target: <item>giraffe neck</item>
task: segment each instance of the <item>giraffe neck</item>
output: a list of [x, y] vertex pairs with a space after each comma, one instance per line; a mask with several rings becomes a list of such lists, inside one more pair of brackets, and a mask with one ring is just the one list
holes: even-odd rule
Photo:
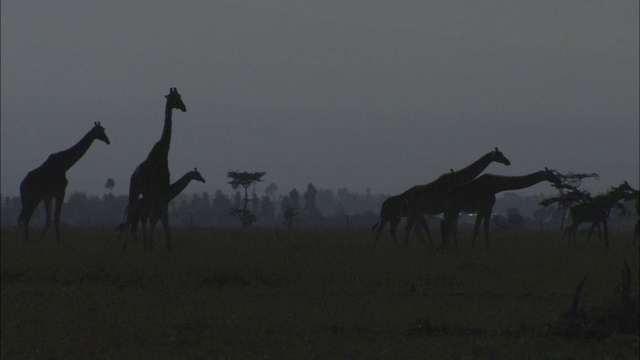
[[51, 155], [50, 158], [51, 159], [55, 158], [56, 162], [56, 166], [61, 170], [65, 172], [69, 170], [74, 164], [78, 162], [80, 158], [82, 158], [91, 145], [95, 138], [90, 131], [80, 139], [80, 141], [70, 148], [66, 150]]
[[486, 188], [494, 193], [505, 191], [524, 189], [546, 180], [546, 176], [544, 171], [539, 171], [528, 175], [520, 176], [508, 176], [486, 175], [491, 176], [489, 183]]
[[593, 200], [594, 203], [599, 203], [601, 206], [606, 207], [610, 207], [622, 199], [623, 199], [624, 195], [624, 194], [620, 192], [615, 191], [605, 194], [596, 196]]
[[451, 187], [466, 183], [472, 180], [482, 173], [492, 162], [492, 153], [487, 153], [476, 161], [461, 170], [445, 174], [439, 177], [435, 182]]
[[172, 126], [172, 108], [168, 99], [165, 108], [165, 120], [162, 134], [160, 140], [158, 141], [159, 149], [161, 150], [168, 156], [169, 149], [171, 140]]
[[174, 198], [180, 194], [194, 178], [192, 173], [190, 172], [183, 176], [178, 180], [170, 185], [169, 192], [169, 198], [170, 200]]

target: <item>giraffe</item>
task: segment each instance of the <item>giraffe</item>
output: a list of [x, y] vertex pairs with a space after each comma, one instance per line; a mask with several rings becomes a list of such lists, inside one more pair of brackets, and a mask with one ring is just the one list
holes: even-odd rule
[[[432, 215], [436, 215], [444, 212], [445, 195], [447, 191], [453, 187], [473, 180], [493, 162], [500, 163], [509, 167], [510, 162], [497, 147], [494, 150], [484, 155], [474, 162], [461, 170], [448, 173], [442, 175], [432, 182], [425, 185], [415, 186], [409, 190], [400, 206], [402, 215], [407, 216], [407, 222], [405, 228], [405, 234], [404, 245], [408, 247], [408, 242], [411, 230], [425, 214]], [[400, 218], [396, 215], [396, 221], [395, 226]], [[443, 235], [445, 228], [440, 228]], [[395, 232], [394, 223], [392, 227]]]
[[[395, 232], [398, 224], [401, 220], [402, 217], [406, 217], [406, 213], [402, 205], [404, 202], [406, 197], [414, 189], [412, 188], [398, 195], [392, 196], [384, 200], [382, 204], [379, 217], [379, 221], [373, 225], [372, 230], [377, 230], [374, 246], [377, 244], [378, 239], [388, 221], [390, 224], [390, 232], [396, 245], [398, 245], [397, 237]], [[425, 230], [430, 243], [432, 241], [428, 225], [424, 217], [422, 217], [421, 222], [422, 226]]]
[[635, 225], [634, 227], [633, 242], [633, 246], [640, 238], [640, 190], [636, 190], [632, 188], [631, 187], [626, 181], [625, 183], [631, 188], [630, 195], [630, 199], [635, 199], [635, 204], [636, 216], [637, 220]]
[[[143, 198], [137, 200], [134, 204], [128, 211], [126, 221], [118, 226], [118, 230], [120, 231], [120, 236], [126, 233], [127, 229], [129, 229], [134, 238], [136, 237], [137, 226], [139, 221], [146, 222], [149, 216], [149, 203]], [[194, 180], [204, 183], [206, 182], [196, 168], [193, 170], [188, 172], [179, 179], [170, 185], [168, 195], [170, 200], [174, 199], [177, 196], [187, 187], [190, 182]], [[157, 211], [160, 209], [156, 208], [153, 210]], [[159, 213], [156, 217], [159, 217]]]
[[68, 182], [66, 173], [86, 152], [95, 140], [101, 140], [107, 144], [111, 143], [99, 121], [94, 123], [94, 127], [80, 139], [78, 143], [66, 150], [51, 154], [41, 166], [29, 172], [20, 184], [20, 191], [22, 206], [18, 221], [18, 225], [23, 227], [25, 241], [29, 239], [29, 222], [40, 201], [44, 202], [46, 217], [45, 227], [39, 239], [43, 238], [51, 224], [51, 210], [53, 199], [55, 199], [55, 209], [53, 222], [56, 230], [56, 238], [60, 242], [60, 216]]
[[[379, 237], [387, 222], [390, 222], [390, 232], [396, 245], [399, 245], [395, 234], [395, 230], [402, 217], [406, 217], [406, 212], [403, 212], [404, 209], [402, 205], [404, 202], [407, 195], [412, 191], [413, 187], [399, 195], [391, 196], [383, 201], [380, 212], [379, 220], [373, 225], [372, 230], [378, 229], [374, 243], [374, 247], [376, 245]], [[421, 224], [425, 231], [430, 242], [433, 244], [429, 228], [426, 219], [422, 216]], [[450, 169], [450, 173], [454, 173], [454, 169]], [[420, 228], [416, 228], [416, 232], [418, 232]]]
[[[395, 232], [402, 217], [407, 217], [410, 208], [406, 206], [410, 196], [415, 196], [416, 191], [418, 191], [422, 188], [431, 186], [436, 182], [443, 184], [450, 181], [452, 186], [469, 181], [480, 174], [492, 162], [498, 162], [506, 165], [510, 165], [509, 160], [496, 148], [468, 166], [456, 172], [450, 168], [450, 173], [441, 175], [436, 181], [428, 184], [415, 186], [399, 195], [390, 197], [383, 202], [380, 212], [379, 221], [374, 225], [372, 229], [377, 230], [376, 243], [387, 222], [390, 222], [390, 231], [396, 244], [398, 243]], [[420, 222], [425, 230], [430, 241], [431, 238], [428, 226], [422, 212], [415, 215], [420, 217]], [[433, 211], [427, 213], [430, 215], [435, 215], [443, 211]], [[408, 243], [405, 238], [405, 245]]]
[[[149, 203], [149, 207], [156, 208], [151, 214], [158, 213], [164, 229], [168, 249], [172, 248], [172, 240], [168, 220], [168, 212], [170, 176], [168, 165], [168, 154], [171, 140], [172, 122], [172, 109], [178, 109], [186, 113], [186, 108], [176, 88], [170, 88], [170, 93], [166, 95], [165, 120], [161, 137], [155, 144], [144, 161], [138, 165], [130, 179], [128, 209], [133, 206], [140, 196], [144, 197]], [[142, 224], [144, 244], [145, 251], [153, 248], [152, 241], [155, 222], [151, 221], [150, 234], [147, 240], [146, 223]], [[122, 247], [126, 248], [126, 237]]]
[[[481, 221], [484, 221], [484, 227], [485, 247], [489, 247], [489, 229], [492, 210], [496, 200], [495, 195], [502, 191], [523, 189], [544, 181], [550, 182], [556, 186], [561, 186], [561, 179], [546, 167], [545, 170], [522, 176], [502, 176], [490, 174], [485, 174], [467, 183], [454, 187], [447, 192], [445, 199], [444, 221], [447, 227], [447, 237], [452, 236], [457, 249], [457, 224], [460, 211], [477, 214], [473, 235], [472, 247], [474, 248]], [[446, 237], [441, 245], [446, 247]]]
[[604, 240], [606, 249], [610, 249], [608, 234], [608, 219], [610, 211], [613, 207], [622, 206], [618, 203], [622, 200], [630, 198], [630, 193], [634, 191], [626, 181], [620, 185], [612, 188], [605, 194], [597, 195], [585, 202], [577, 204], [571, 207], [569, 212], [571, 221], [570, 226], [564, 231], [569, 237], [569, 243], [575, 243], [577, 230], [578, 226], [583, 222], [592, 223], [587, 237], [587, 241], [596, 229], [600, 240], [602, 240], [601, 224], [604, 229]]

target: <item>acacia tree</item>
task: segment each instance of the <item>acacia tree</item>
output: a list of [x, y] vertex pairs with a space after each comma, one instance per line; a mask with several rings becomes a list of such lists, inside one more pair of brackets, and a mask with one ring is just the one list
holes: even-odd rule
[[592, 178], [599, 179], [599, 174], [595, 173], [575, 173], [571, 172], [564, 174], [554, 170], [554, 174], [561, 179], [561, 185], [551, 185], [559, 189], [559, 195], [555, 197], [545, 198], [539, 204], [546, 207], [552, 204], [557, 203], [562, 212], [561, 229], [564, 228], [564, 224], [568, 210], [575, 204], [591, 201], [592, 197], [588, 191], [579, 189], [583, 181], [588, 178]]
[[251, 226], [256, 219], [254, 215], [246, 208], [249, 201], [248, 192], [248, 188], [252, 185], [263, 180], [262, 178], [267, 172], [247, 172], [231, 171], [227, 173], [227, 177], [233, 179], [227, 183], [229, 183], [233, 189], [237, 189], [241, 186], [244, 190], [244, 202], [242, 208], [233, 208], [231, 213], [238, 216], [244, 229], [245, 227]]

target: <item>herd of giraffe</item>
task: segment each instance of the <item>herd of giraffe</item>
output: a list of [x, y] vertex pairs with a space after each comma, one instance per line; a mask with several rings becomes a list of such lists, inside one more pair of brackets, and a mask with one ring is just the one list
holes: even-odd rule
[[[562, 180], [549, 168], [522, 176], [502, 176], [490, 174], [480, 175], [493, 161], [507, 166], [511, 163], [496, 147], [494, 151], [490, 152], [463, 169], [444, 174], [428, 184], [414, 186], [400, 195], [392, 196], [385, 200], [381, 207], [379, 221], [373, 225], [373, 230], [377, 230], [375, 244], [388, 221], [390, 225], [390, 232], [397, 246], [398, 242], [395, 233], [401, 218], [406, 217], [404, 245], [407, 246], [411, 234], [414, 230], [423, 242], [418, 223], [425, 229], [429, 241], [433, 244], [428, 225], [423, 215], [444, 215], [441, 224], [442, 242], [439, 247], [448, 247], [448, 240], [451, 236], [457, 249], [457, 228], [460, 211], [476, 214], [471, 247], [474, 247], [482, 223], [484, 223], [484, 232], [485, 246], [489, 248], [489, 230], [491, 216], [497, 193], [505, 191], [523, 189], [545, 181], [560, 189], [563, 185]], [[597, 228], [600, 236], [600, 225], [604, 226], [605, 247], [609, 249], [607, 222], [610, 209], [621, 200], [635, 199], [636, 215], [640, 213], [639, 191], [632, 189], [627, 181], [614, 188], [606, 194], [597, 196], [590, 201], [577, 204], [570, 209], [571, 224], [565, 232], [569, 235], [570, 241], [575, 238], [576, 229], [582, 222], [593, 223], [589, 235]], [[640, 218], [634, 228], [633, 243], [640, 238]]]
[[[448, 247], [448, 238], [452, 237], [457, 249], [457, 224], [460, 211], [477, 214], [473, 235], [473, 247], [479, 231], [480, 225], [484, 221], [484, 237], [487, 248], [489, 243], [489, 225], [496, 194], [503, 191], [527, 188], [545, 180], [557, 186], [561, 186], [561, 179], [548, 169], [522, 176], [501, 176], [489, 174], [480, 175], [493, 161], [508, 166], [511, 162], [496, 148], [465, 168], [444, 174], [428, 184], [415, 186], [399, 195], [390, 197], [383, 202], [378, 223], [372, 227], [377, 230], [375, 243], [388, 221], [394, 241], [398, 244], [395, 232], [401, 218], [406, 217], [404, 245], [408, 244], [411, 232], [415, 230], [422, 240], [417, 223], [423, 227], [431, 243], [430, 231], [424, 215], [444, 214], [444, 219], [441, 223], [442, 240], [441, 247]], [[172, 249], [172, 238], [168, 215], [168, 205], [192, 180], [206, 182], [196, 168], [171, 185], [168, 158], [172, 129], [172, 111], [176, 108], [186, 113], [186, 108], [176, 88], [170, 88], [170, 92], [166, 97], [164, 126], [161, 137], [155, 144], [144, 161], [137, 166], [130, 179], [129, 195], [124, 222], [118, 227], [120, 235], [124, 235], [123, 248], [127, 247], [127, 235], [130, 231], [135, 238], [138, 223], [142, 224], [144, 250], [153, 250], [153, 233], [158, 220], [162, 223], [168, 249]], [[41, 240], [51, 225], [51, 206], [55, 198], [54, 226], [57, 240], [60, 241], [60, 216], [68, 182], [65, 174], [86, 152], [95, 139], [110, 144], [109, 139], [100, 123], [96, 122], [93, 127], [77, 144], [66, 150], [50, 155], [42, 165], [28, 173], [19, 186], [22, 206], [17, 225], [22, 226], [25, 240], [29, 239], [29, 222], [39, 203], [44, 202], [46, 217], [44, 229], [40, 236]], [[572, 224], [567, 231], [575, 238], [575, 230], [581, 222], [592, 222], [591, 232], [602, 223], [605, 228], [605, 239], [608, 247], [606, 220], [608, 213], [601, 210], [615, 197], [608, 196], [574, 207], [571, 213]], [[617, 195], [633, 193], [636, 199], [636, 213], [640, 212], [637, 192], [626, 183], [627, 189], [621, 189]], [[634, 228], [634, 240], [640, 236], [640, 219]], [[150, 227], [147, 232], [147, 221]]]
[[[172, 249], [172, 238], [168, 218], [168, 209], [169, 201], [179, 194], [192, 180], [206, 182], [196, 169], [186, 174], [179, 180], [171, 185], [168, 158], [172, 129], [172, 111], [176, 108], [186, 113], [186, 107], [176, 88], [170, 88], [170, 92], [166, 97], [164, 126], [161, 137], [155, 144], [144, 161], [137, 166], [130, 180], [129, 194], [124, 223], [119, 226], [120, 234], [125, 234], [123, 247], [127, 246], [126, 232], [130, 231], [135, 236], [137, 225], [141, 221], [145, 250], [153, 250], [153, 232], [158, 220], [162, 223], [166, 238], [167, 248]], [[20, 188], [22, 207], [18, 221], [19, 226], [22, 226], [25, 240], [29, 239], [29, 222], [37, 206], [43, 200], [46, 212], [45, 226], [40, 238], [44, 236], [51, 224], [51, 205], [54, 198], [56, 204], [53, 224], [56, 230], [56, 237], [60, 242], [60, 216], [68, 182], [65, 174], [86, 152], [95, 139], [110, 143], [104, 128], [97, 122], [94, 127], [75, 145], [68, 149], [51, 155], [41, 166], [28, 173], [21, 183]], [[151, 226], [147, 234], [147, 220]]]

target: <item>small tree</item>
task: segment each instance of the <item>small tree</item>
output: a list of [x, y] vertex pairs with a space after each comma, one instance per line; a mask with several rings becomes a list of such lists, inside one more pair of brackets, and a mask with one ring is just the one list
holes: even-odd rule
[[294, 217], [298, 215], [297, 211], [296, 213], [293, 207], [289, 206], [285, 206], [283, 214], [284, 220], [285, 218], [284, 222], [290, 230], [291, 226], [292, 228]]
[[267, 172], [245, 172], [231, 171], [227, 173], [227, 177], [232, 179], [229, 183], [233, 189], [237, 189], [241, 186], [244, 190], [244, 202], [242, 208], [233, 208], [232, 213], [238, 216], [244, 229], [245, 228], [252, 225], [256, 218], [247, 208], [247, 205], [249, 201], [248, 194], [248, 188], [252, 185], [263, 180], [262, 178]]
[[320, 212], [316, 204], [316, 195], [318, 191], [312, 183], [309, 183], [306, 191], [303, 195], [304, 203], [304, 209], [307, 215], [312, 218], [316, 218], [320, 216]]
[[270, 221], [275, 217], [275, 208], [272, 201], [271, 200], [268, 195], [264, 195], [261, 200], [260, 203], [260, 216], [263, 220]]
[[277, 185], [275, 183], [271, 183], [265, 190], [265, 194], [270, 197], [276, 193], [277, 193], [278, 189]]
[[293, 211], [299, 212], [302, 208], [300, 204], [300, 194], [295, 187], [289, 192], [288, 196], [289, 200], [289, 206], [290, 206], [295, 210]]
[[105, 185], [105, 188], [110, 189], [108, 190], [112, 191], [115, 185], [115, 181], [111, 178], [108, 178]]

